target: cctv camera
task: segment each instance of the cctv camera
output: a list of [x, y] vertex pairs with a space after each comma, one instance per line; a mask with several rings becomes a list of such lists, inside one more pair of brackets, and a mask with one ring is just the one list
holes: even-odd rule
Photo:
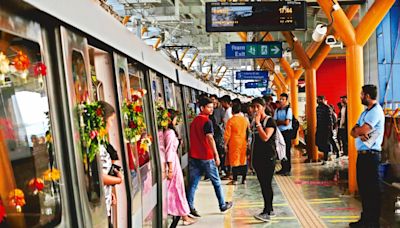
[[322, 41], [327, 32], [327, 26], [323, 24], [318, 24], [315, 29], [312, 35], [312, 39], [317, 42], [318, 42]]
[[337, 41], [336, 42], [336, 38], [332, 35], [328, 35], [326, 38], [325, 42], [327, 43], [325, 44], [332, 46], [330, 45], [335, 45]]

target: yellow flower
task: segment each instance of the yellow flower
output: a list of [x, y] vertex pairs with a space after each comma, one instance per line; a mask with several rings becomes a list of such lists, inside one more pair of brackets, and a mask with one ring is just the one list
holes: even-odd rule
[[58, 169], [54, 168], [51, 170], [52, 169], [48, 169], [43, 173], [44, 179], [44, 180], [49, 181], [53, 180], [56, 181], [60, 179], [60, 171]]
[[107, 131], [105, 128], [101, 128], [99, 132], [99, 136], [102, 138], [106, 136], [108, 132]]
[[164, 120], [162, 121], [161, 122], [161, 126], [163, 127], [167, 127], [168, 125], [168, 120]]

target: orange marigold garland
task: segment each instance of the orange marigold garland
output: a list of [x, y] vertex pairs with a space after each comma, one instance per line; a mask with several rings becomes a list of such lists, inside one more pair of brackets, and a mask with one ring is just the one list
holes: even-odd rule
[[60, 179], [60, 171], [58, 169], [54, 168], [50, 169], [48, 169], [43, 173], [43, 177], [45, 181], [56, 181]]
[[44, 187], [44, 181], [40, 178], [33, 178], [29, 181], [28, 185], [31, 190], [32, 190], [34, 195], [35, 195], [42, 191]]
[[23, 207], [26, 203], [23, 191], [20, 189], [17, 188], [11, 191], [10, 192], [8, 197], [9, 201], [9, 206], [15, 207], [17, 212], [20, 213], [22, 210], [22, 205]]
[[19, 71], [26, 71], [30, 65], [30, 61], [27, 55], [22, 52], [23, 51], [18, 51], [17, 55], [16, 56], [13, 60], [15, 69]]

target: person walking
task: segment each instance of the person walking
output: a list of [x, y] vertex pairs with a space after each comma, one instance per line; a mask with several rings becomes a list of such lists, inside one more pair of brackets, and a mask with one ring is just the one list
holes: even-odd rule
[[332, 131], [333, 123], [331, 109], [327, 104], [326, 106], [325, 97], [323, 96], [319, 96], [318, 95], [317, 100], [318, 105], [316, 110], [317, 116], [317, 121], [316, 140], [316, 144], [318, 148], [318, 150], [324, 153], [324, 160], [322, 161], [322, 165], [326, 164], [326, 162], [328, 159], [328, 155], [331, 150], [331, 147], [330, 140], [332, 136]]
[[227, 184], [237, 184], [238, 176], [239, 174], [242, 175], [242, 184], [245, 184], [247, 172], [247, 135], [249, 126], [249, 122], [246, 119], [241, 112], [241, 104], [236, 102], [232, 106], [233, 117], [228, 120], [224, 135], [224, 147], [227, 152], [227, 165], [232, 167], [233, 180]]
[[251, 101], [255, 111], [254, 123], [252, 127], [254, 133], [253, 142], [253, 166], [255, 169], [256, 173], [261, 189], [264, 202], [264, 210], [259, 214], [254, 216], [255, 218], [266, 222], [269, 221], [271, 217], [275, 216], [273, 209], [273, 199], [272, 178], [274, 173], [276, 160], [275, 133], [276, 135], [276, 124], [273, 118], [265, 114], [265, 101], [261, 98], [256, 98]]
[[188, 216], [190, 211], [186, 197], [185, 190], [184, 181], [181, 167], [178, 155], [179, 139], [176, 129], [178, 115], [177, 111], [168, 108], [168, 112], [170, 117], [170, 121], [168, 125], [164, 131], [164, 136], [165, 160], [167, 164], [167, 174], [168, 210], [168, 214], [173, 216], [177, 218], [182, 217], [183, 223], [185, 225], [191, 225], [197, 221], [192, 219]]
[[189, 187], [187, 193], [187, 197], [191, 216], [200, 217], [200, 216], [194, 206], [194, 197], [200, 178], [204, 172], [210, 179], [214, 187], [214, 190], [218, 200], [220, 211], [223, 212], [231, 208], [233, 204], [232, 202], [225, 202], [221, 182], [217, 168], [220, 164], [220, 160], [213, 136], [214, 132], [213, 131], [212, 123], [209, 117], [213, 112], [213, 104], [211, 99], [207, 97], [203, 97], [199, 102], [201, 112], [193, 121], [190, 126], [190, 144], [191, 146], [189, 152]]
[[291, 174], [291, 140], [293, 135], [292, 128], [292, 119], [293, 117], [292, 110], [289, 106], [288, 101], [288, 94], [284, 93], [283, 92], [280, 96], [280, 106], [279, 108], [275, 110], [274, 117], [275, 122], [276, 120], [276, 124], [281, 132], [284, 138], [286, 146], [286, 158], [288, 159], [281, 161], [282, 165], [282, 169], [276, 173], [278, 174], [288, 176], [292, 175]]
[[348, 135], [347, 116], [347, 96], [341, 96], [341, 103], [340, 101], [341, 106], [338, 117], [338, 138], [341, 143], [343, 150], [343, 154], [344, 156], [348, 156]]
[[378, 167], [380, 161], [381, 145], [383, 141], [385, 120], [384, 111], [377, 101], [377, 87], [374, 85], [365, 85], [362, 87], [361, 98], [361, 102], [368, 108], [363, 112], [362, 112], [356, 124], [351, 131], [351, 136], [355, 138], [356, 148], [358, 152], [356, 167], [357, 173], [357, 182], [362, 204], [362, 211], [360, 220], [349, 224], [350, 227], [367, 227], [376, 228], [380, 227], [379, 221], [381, 205], [381, 196], [379, 184]]

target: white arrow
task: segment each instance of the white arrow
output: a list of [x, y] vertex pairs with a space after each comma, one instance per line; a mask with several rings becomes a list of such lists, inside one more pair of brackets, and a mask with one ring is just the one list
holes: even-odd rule
[[276, 46], [272, 46], [274, 47], [270, 50], [272, 50], [274, 54], [276, 54], [280, 52], [280, 48]]

